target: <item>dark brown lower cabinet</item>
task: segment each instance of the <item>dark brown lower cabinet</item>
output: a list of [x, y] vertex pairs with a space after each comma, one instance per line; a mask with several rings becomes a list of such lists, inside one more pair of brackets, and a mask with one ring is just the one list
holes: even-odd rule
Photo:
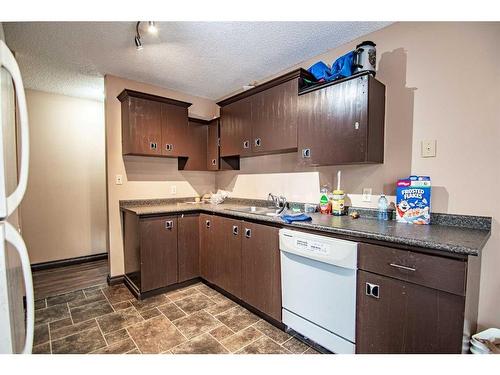
[[178, 227], [177, 231], [178, 235], [178, 282], [181, 282], [195, 278], [200, 276], [199, 261], [199, 249], [200, 245], [199, 234], [199, 215], [195, 214], [182, 214], [177, 218]]
[[243, 222], [241, 235], [242, 239], [242, 253], [241, 266], [242, 290], [241, 297], [244, 301], [280, 322], [281, 320], [281, 281], [279, 239], [278, 235], [279, 229], [274, 227], [255, 223]]
[[462, 334], [464, 322], [464, 313], [465, 297], [407, 282], [359, 270], [358, 274], [357, 295], [356, 353], [460, 353], [462, 348]]
[[200, 265], [200, 273], [202, 278], [212, 283], [215, 283], [216, 273], [216, 256], [215, 237], [214, 232], [215, 230], [214, 215], [200, 214], [199, 219], [199, 229], [200, 251], [200, 257], [199, 261]]
[[177, 247], [177, 217], [161, 217], [159, 218], [141, 218], [139, 221], [140, 245], [140, 291], [143, 292], [149, 291], [177, 283], [178, 281], [178, 273], [177, 266], [178, 262]]
[[226, 218], [215, 216], [213, 217], [214, 227], [213, 234], [215, 237], [214, 245], [216, 256], [216, 267], [215, 284], [235, 296], [241, 299], [241, 239], [240, 235], [241, 229], [241, 221], [236, 219]]

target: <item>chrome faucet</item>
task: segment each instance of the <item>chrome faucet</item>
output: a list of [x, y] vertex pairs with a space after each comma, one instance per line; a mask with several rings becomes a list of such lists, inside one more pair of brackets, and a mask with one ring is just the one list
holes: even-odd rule
[[269, 192], [267, 200], [268, 202], [272, 202], [273, 208], [275, 208], [278, 214], [284, 211], [286, 207], [287, 203], [287, 201], [285, 197], [284, 196], [280, 196], [274, 195], [270, 193]]

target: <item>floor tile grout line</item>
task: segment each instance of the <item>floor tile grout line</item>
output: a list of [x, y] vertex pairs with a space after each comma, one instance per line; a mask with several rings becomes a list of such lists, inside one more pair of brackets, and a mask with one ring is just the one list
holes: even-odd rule
[[309, 345], [301, 340], [295, 335], [292, 336], [281, 344], [284, 348], [284, 344], [292, 340], [293, 339], [295, 339], [306, 346], [307, 347], [303, 352], [299, 353], [292, 353], [295, 354], [304, 354], [310, 347]]
[[[58, 341], [71, 336], [96, 328], [97, 327], [89, 327], [89, 328], [77, 331], [64, 336], [58, 337], [57, 339], [53, 339], [53, 341]], [[67, 327], [85, 323], [95, 319], [97, 318], [92, 318], [85, 321], [75, 324], [69, 325], [65, 327], [60, 328], [62, 329], [67, 328]], [[54, 330], [54, 332], [58, 331], [59, 330]], [[49, 328], [50, 330], [50, 325]]]
[[132, 341], [139, 352], [141, 354], [143, 354], [139, 347], [128, 330], [126, 327], [125, 329], [128, 335]]
[[94, 318], [94, 319], [99, 330], [103, 338], [105, 343], [106, 343], [106, 347], [109, 347], [109, 345], [108, 341], [107, 341], [103, 331], [102, 330], [96, 318]]
[[50, 354], [54, 354], [52, 352], [52, 343], [51, 332], [50, 325], [51, 324], [47, 323], [49, 338], [49, 348]]
[[72, 325], [74, 325], [75, 324], [72, 316], [71, 310], [68, 303], [66, 303], [70, 319], [71, 319]]

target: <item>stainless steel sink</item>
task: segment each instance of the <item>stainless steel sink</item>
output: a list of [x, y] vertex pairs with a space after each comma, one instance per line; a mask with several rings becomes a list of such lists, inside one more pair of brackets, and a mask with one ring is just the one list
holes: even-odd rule
[[248, 207], [234, 208], [229, 208], [225, 210], [246, 213], [250, 213], [258, 215], [269, 216], [277, 216], [279, 215], [281, 211], [280, 209], [263, 207], [251, 206], [246, 206]]

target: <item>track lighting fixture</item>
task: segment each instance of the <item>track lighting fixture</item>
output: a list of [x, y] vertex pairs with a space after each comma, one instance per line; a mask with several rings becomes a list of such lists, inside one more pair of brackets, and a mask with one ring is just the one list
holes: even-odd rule
[[[141, 21], [136, 22], [136, 34], [134, 40], [136, 47], [137, 50], [142, 50], [143, 48], [140, 31], [140, 29], [139, 29]], [[150, 34], [156, 34], [158, 33], [158, 29], [154, 21], [148, 21], [148, 29], [147, 29]]]
[[135, 41], [136, 49], [138, 50], [142, 50], [143, 48], [143, 47], [140, 36], [138, 35], [135, 36]]
[[158, 30], [156, 26], [154, 21], [148, 21], [148, 32], [152, 34], [157, 34]]

